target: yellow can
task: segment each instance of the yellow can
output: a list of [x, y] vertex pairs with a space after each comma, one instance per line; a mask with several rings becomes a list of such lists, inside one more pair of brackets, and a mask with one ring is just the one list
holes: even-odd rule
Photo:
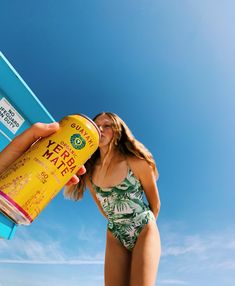
[[63, 187], [70, 179], [98, 148], [100, 135], [98, 128], [92, 120], [81, 114], [64, 117], [60, 122], [60, 127], [58, 131], [50, 136], [42, 139], [37, 142], [24, 154], [6, 169], [0, 176], [0, 210], [8, 216], [18, 224], [30, 224]]

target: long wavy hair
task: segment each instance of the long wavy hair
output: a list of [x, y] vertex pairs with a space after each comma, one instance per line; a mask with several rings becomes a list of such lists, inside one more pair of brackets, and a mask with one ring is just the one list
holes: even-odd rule
[[[107, 115], [112, 121], [112, 128], [114, 135], [109, 145], [109, 149], [107, 153], [108, 155], [111, 150], [114, 146], [122, 154], [126, 157], [134, 156], [141, 159], [146, 160], [147, 162], [152, 168], [157, 179], [158, 174], [155, 162], [152, 155], [146, 147], [134, 137], [132, 133], [126, 124], [119, 116], [114, 113], [110, 112], [103, 112], [96, 115], [93, 119], [94, 122], [99, 116], [103, 115]], [[75, 200], [76, 201], [81, 199], [86, 188], [85, 180], [85, 176], [91, 177], [96, 163], [100, 156], [100, 152], [98, 148], [88, 161], [85, 163], [86, 171], [86, 175], [79, 176], [79, 183], [68, 187], [66, 186], [64, 189], [64, 196], [69, 199]]]

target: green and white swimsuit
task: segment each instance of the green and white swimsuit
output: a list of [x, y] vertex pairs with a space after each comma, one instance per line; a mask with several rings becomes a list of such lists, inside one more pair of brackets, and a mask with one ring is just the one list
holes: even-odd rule
[[143, 188], [139, 180], [135, 176], [131, 170], [132, 169], [128, 169], [128, 173], [126, 178], [119, 184], [114, 187], [110, 188], [101, 188], [97, 186], [92, 182], [92, 184], [96, 192], [96, 196], [108, 218], [108, 228], [116, 238], [118, 238], [123, 245], [129, 250], [131, 251], [135, 245], [137, 239], [141, 231], [146, 224], [151, 220], [155, 221], [155, 217], [149, 207], [144, 203], [143, 196]]

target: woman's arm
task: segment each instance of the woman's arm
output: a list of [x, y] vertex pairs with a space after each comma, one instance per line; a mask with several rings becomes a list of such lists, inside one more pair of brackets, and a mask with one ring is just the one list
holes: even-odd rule
[[140, 181], [142, 185], [147, 199], [151, 210], [156, 218], [157, 218], [160, 210], [160, 199], [158, 189], [156, 182], [156, 178], [153, 171], [152, 167], [143, 159], [136, 158], [132, 158], [131, 161], [131, 166], [137, 177]]

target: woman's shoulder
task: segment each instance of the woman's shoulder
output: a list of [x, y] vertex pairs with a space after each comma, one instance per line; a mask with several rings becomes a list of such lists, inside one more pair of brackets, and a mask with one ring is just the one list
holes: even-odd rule
[[145, 159], [139, 158], [135, 156], [128, 156], [127, 158], [127, 162], [129, 167], [133, 172], [136, 176], [136, 177], [140, 178], [141, 174], [143, 174], [146, 170], [147, 172], [151, 170], [151, 167]]
[[128, 163], [138, 168], [138, 167], [142, 167], [146, 166], [145, 167], [149, 165], [147, 161], [145, 159], [134, 156], [128, 156], [127, 159], [126, 159]]

